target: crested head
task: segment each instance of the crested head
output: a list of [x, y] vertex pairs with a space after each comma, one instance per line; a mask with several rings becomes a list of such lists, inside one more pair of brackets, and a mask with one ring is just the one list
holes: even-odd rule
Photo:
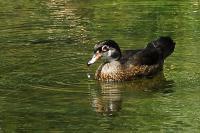
[[116, 49], [115, 50], [120, 52], [121, 55], [121, 51], [118, 45], [115, 41], [111, 40], [104, 40], [99, 42], [94, 46], [94, 52], [97, 52], [95, 51], [100, 50], [101, 51], [103, 46], [107, 46], [104, 48], [108, 48], [108, 47], [112, 49]]
[[88, 65], [91, 65], [92, 64], [102, 57], [103, 58], [107, 61], [105, 62], [110, 62], [115, 61], [120, 59], [121, 55], [121, 51], [118, 45], [115, 41], [111, 40], [103, 40], [105, 41], [101, 41], [97, 43], [94, 47], [94, 54], [92, 58], [88, 63]]
[[119, 60], [119, 59], [121, 56], [121, 51], [118, 45], [115, 41], [111, 40], [103, 40], [105, 41], [101, 41], [97, 43], [94, 47], [94, 52], [98, 52], [97, 51], [101, 53], [102, 53], [102, 57], [107, 61], [110, 62], [115, 60]]

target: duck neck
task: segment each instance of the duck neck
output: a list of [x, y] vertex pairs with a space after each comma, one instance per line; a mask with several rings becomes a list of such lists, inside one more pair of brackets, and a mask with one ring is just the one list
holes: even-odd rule
[[105, 62], [104, 63], [100, 65], [95, 74], [96, 79], [103, 80], [104, 80], [105, 77], [105, 80], [112, 80], [116, 78], [118, 74], [118, 73], [122, 71], [121, 63], [120, 62], [116, 60], [117, 61]]
[[111, 73], [115, 73], [119, 71], [121, 69], [121, 65], [119, 61], [117, 60], [113, 60], [115, 61], [108, 62], [103, 64], [102, 67], [101, 72], [103, 73], [107, 73], [107, 74]]

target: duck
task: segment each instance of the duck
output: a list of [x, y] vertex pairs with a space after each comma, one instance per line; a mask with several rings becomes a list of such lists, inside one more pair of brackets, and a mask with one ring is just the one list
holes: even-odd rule
[[162, 36], [152, 41], [147, 44], [145, 48], [138, 49], [132, 50], [127, 50], [121, 51], [121, 50], [118, 44], [113, 40], [104, 40], [97, 43], [94, 47], [94, 52], [92, 58], [87, 62], [87, 66], [91, 66], [93, 64], [98, 60], [103, 59], [103, 63], [100, 65], [96, 71], [95, 75], [95, 79], [101, 81], [129, 81], [143, 77], [151, 77], [163, 70], [164, 60], [170, 55], [174, 52], [175, 47], [175, 43], [170, 36]]

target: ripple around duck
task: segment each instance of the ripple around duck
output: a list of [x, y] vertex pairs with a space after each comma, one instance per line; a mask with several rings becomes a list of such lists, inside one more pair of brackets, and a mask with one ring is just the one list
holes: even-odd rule
[[[199, 33], [199, 2], [195, 1], [163, 1], [159, 0], [155, 1], [105, 1], [86, 1], [66, 0], [54, 1], [56, 0], [43, 1], [37, 0], [33, 1], [21, 0], [17, 2], [7, 1], [1, 0], [0, 17], [0, 28], [1, 32], [0, 43], [0, 123], [0, 131], [9, 132], [41, 132], [45, 131], [68, 132], [95, 132], [194, 132], [198, 132], [200, 120], [199, 99]], [[91, 56], [94, 44], [98, 41], [106, 39], [114, 39], [119, 43], [122, 49], [130, 49], [143, 48], [150, 41], [162, 35], [169, 35], [176, 41], [176, 48], [174, 52], [165, 62], [163, 76], [158, 78], [137, 80], [132, 82], [107, 83], [95, 81], [93, 78], [93, 74], [100, 63], [100, 61], [89, 68], [85, 64]], [[88, 79], [86, 74], [91, 74], [92, 78]]]

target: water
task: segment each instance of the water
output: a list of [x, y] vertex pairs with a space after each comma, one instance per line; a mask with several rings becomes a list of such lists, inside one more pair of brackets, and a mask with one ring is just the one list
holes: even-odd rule
[[[199, 55], [200, 43], [200, 4], [198, 0], [166, 1], [159, 0], [151, 1], [143, 0], [139, 1], [133, 0], [119, 1], [65, 0], [56, 1], [52, 0], [39, 1], [41, 0], [30, 1], [32, 0], [6, 1], [0, 0], [0, 84], [0, 132], [84, 132], [139, 132], [177, 132], [186, 133], [190, 132], [194, 133], [200, 131], [200, 81]], [[112, 39], [119, 43], [122, 49], [134, 49], [144, 47], [150, 41], [161, 35], [170, 35], [177, 43], [175, 51], [165, 62], [164, 71], [154, 78], [138, 80], [132, 82], [116, 83], [101, 83], [93, 79], [93, 74], [100, 62], [90, 68], [86, 66], [87, 60], [91, 57], [93, 45], [98, 41], [106, 39]], [[92, 78], [87, 78], [89, 74]]]

